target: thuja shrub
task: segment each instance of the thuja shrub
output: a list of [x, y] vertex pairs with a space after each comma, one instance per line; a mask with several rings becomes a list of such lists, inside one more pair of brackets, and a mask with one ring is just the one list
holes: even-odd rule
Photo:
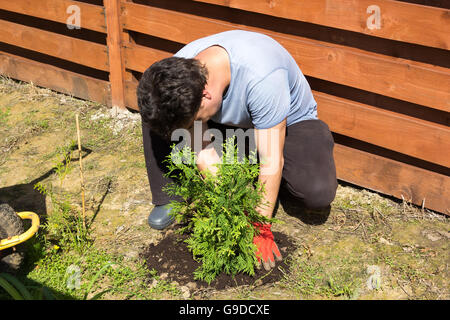
[[270, 223], [275, 221], [261, 215], [256, 211], [257, 207], [263, 205], [264, 186], [258, 181], [260, 167], [256, 160], [256, 153], [251, 153], [249, 157], [238, 158], [238, 150], [232, 138], [224, 143], [221, 163], [216, 164], [218, 170], [214, 175], [208, 171], [200, 172], [196, 165], [196, 157], [189, 147], [173, 151], [166, 161], [169, 171], [166, 175], [173, 178], [176, 182], [168, 184], [166, 188], [167, 193], [181, 197], [183, 201], [171, 201], [171, 213], [182, 226], [180, 232], [188, 234], [187, 242], [188, 248], [192, 253], [195, 260], [201, 262], [201, 266], [194, 272], [194, 279], [211, 283], [221, 271], [231, 275], [243, 272], [253, 276], [257, 260], [255, 253], [256, 248], [252, 241], [256, 231], [252, 223]]

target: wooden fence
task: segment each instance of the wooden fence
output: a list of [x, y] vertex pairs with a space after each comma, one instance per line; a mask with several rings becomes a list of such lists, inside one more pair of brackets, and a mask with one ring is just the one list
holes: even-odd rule
[[212, 34], [233, 29], [253, 30], [267, 34], [282, 44], [293, 56], [309, 81], [318, 104], [319, 117], [329, 125], [336, 142], [335, 157], [339, 179], [414, 203], [450, 215], [450, 4], [448, 0], [416, 0], [404, 1], [382, 0], [168, 0], [38, 0], [1, 0], [0, 5], [0, 73], [8, 76], [79, 97], [115, 106], [137, 109], [135, 89], [142, 72], [155, 61], [170, 56], [190, 41]]

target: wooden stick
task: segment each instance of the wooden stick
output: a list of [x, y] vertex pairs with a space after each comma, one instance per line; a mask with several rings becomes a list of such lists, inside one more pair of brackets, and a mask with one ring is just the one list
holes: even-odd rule
[[81, 142], [80, 135], [79, 118], [77, 113], [76, 116], [76, 125], [77, 129], [78, 145], [79, 156], [80, 172], [81, 185], [82, 205], [82, 213], [83, 227], [86, 228], [85, 219], [85, 196], [84, 179], [83, 174], [82, 159], [82, 155]]

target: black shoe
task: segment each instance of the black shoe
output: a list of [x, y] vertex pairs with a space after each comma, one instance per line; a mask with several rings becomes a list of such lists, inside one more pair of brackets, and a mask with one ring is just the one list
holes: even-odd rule
[[160, 230], [164, 229], [169, 226], [174, 222], [174, 218], [173, 217], [169, 215], [171, 208], [168, 203], [167, 205], [163, 205], [155, 206], [151, 212], [148, 218], [148, 222], [150, 226], [151, 227], [155, 229]]

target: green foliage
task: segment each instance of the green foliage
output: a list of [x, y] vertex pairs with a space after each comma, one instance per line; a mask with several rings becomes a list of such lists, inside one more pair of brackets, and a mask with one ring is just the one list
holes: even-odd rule
[[[32, 187], [42, 194], [50, 198], [53, 206], [52, 213], [47, 218], [43, 226], [46, 232], [46, 241], [57, 242], [59, 247], [71, 248], [81, 252], [88, 248], [92, 242], [90, 238], [90, 232], [88, 228], [85, 228], [80, 212], [71, 204], [72, 200], [69, 194], [65, 192], [58, 194], [54, 192], [51, 184], [47, 186], [39, 182]], [[68, 145], [61, 147], [57, 147], [56, 153], [63, 156], [63, 160], [55, 162], [54, 171], [58, 178], [61, 186], [66, 176], [72, 170], [71, 166], [72, 154], [76, 147], [76, 141], [72, 140]]]
[[89, 248], [92, 241], [90, 238], [90, 230], [84, 227], [82, 218], [79, 213], [71, 204], [70, 196], [66, 193], [62, 195], [57, 195], [52, 191], [51, 186], [47, 187], [39, 182], [34, 185], [34, 189], [38, 190], [43, 195], [50, 197], [53, 207], [52, 214], [48, 215], [43, 227], [46, 232], [46, 240], [53, 243], [57, 242], [59, 247], [71, 248], [81, 253], [86, 249]]
[[185, 225], [181, 232], [189, 232], [189, 236], [186, 241], [195, 259], [203, 264], [194, 273], [195, 278], [211, 283], [219, 273], [224, 272], [233, 275], [243, 272], [254, 276], [254, 268], [257, 262], [253, 240], [255, 229], [251, 223], [258, 222], [274, 222], [257, 213], [256, 208], [262, 204], [264, 191], [263, 185], [258, 181], [259, 169], [255, 153], [238, 161], [238, 150], [232, 138], [225, 142], [222, 162], [216, 165], [218, 170], [215, 176], [210, 171], [200, 172], [196, 165], [196, 157], [189, 147], [185, 147], [181, 150], [174, 150], [167, 160], [169, 172], [167, 176], [173, 177], [176, 182], [168, 185], [166, 189], [169, 194], [180, 196], [184, 201], [175, 201], [171, 203], [173, 215], [177, 221]]
[[44, 299], [49, 300], [53, 300], [56, 298], [52, 294], [47, 288], [43, 287], [37, 292], [34, 296], [23, 283], [15, 277], [7, 273], [0, 273], [0, 287], [3, 288], [10, 297], [15, 300], [42, 300]]
[[68, 146], [60, 147], [57, 148], [57, 152], [61, 155], [63, 156], [63, 161], [57, 161], [56, 160], [54, 169], [56, 174], [58, 175], [60, 182], [60, 186], [62, 186], [62, 183], [67, 174], [71, 172], [72, 168], [70, 167], [72, 155], [72, 151], [75, 150], [76, 146], [76, 141], [72, 140]]

